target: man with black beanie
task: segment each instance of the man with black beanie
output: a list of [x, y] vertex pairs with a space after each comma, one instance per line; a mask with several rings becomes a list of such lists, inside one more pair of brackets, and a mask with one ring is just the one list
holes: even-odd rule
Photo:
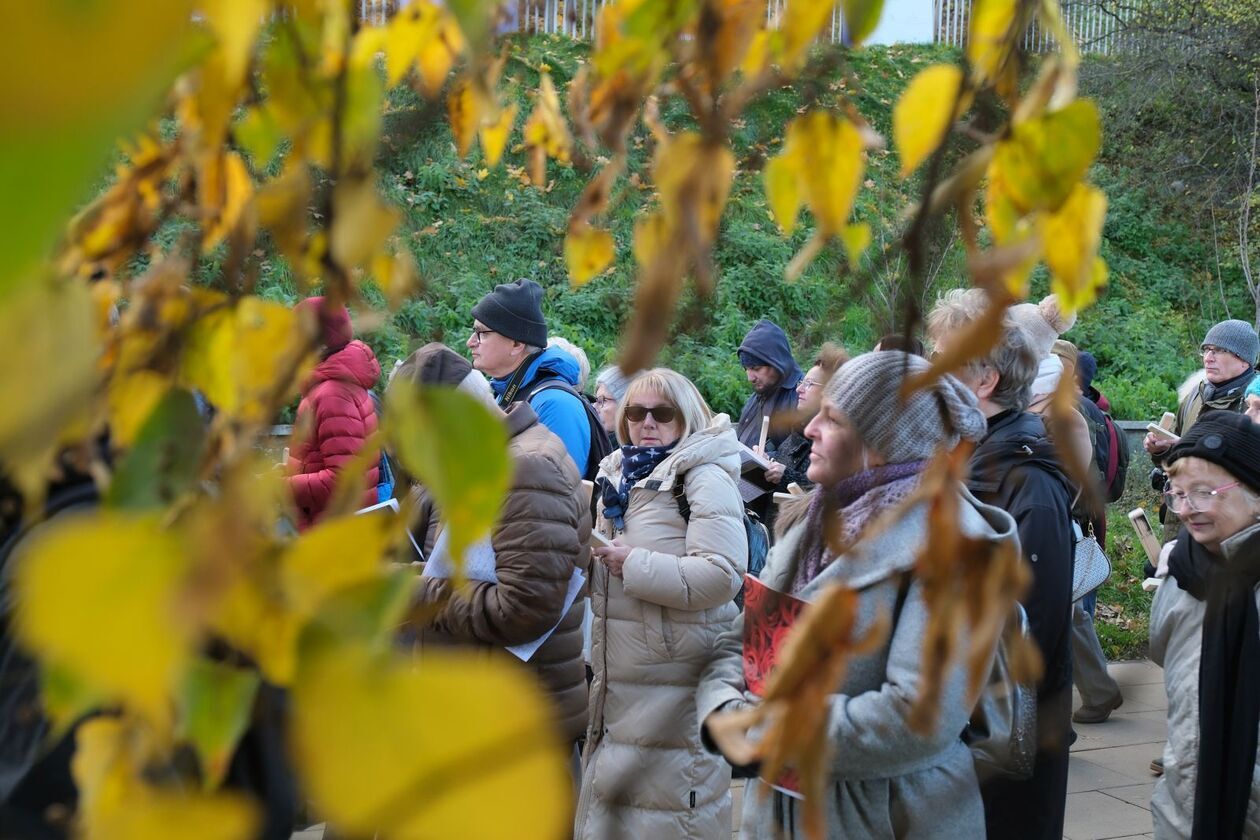
[[547, 326], [542, 310], [543, 290], [537, 282], [519, 278], [515, 282], [498, 285], [472, 308], [473, 328], [467, 343], [474, 367], [491, 378], [491, 386], [502, 408], [523, 400], [532, 407], [542, 423], [560, 438], [582, 477], [590, 479], [609, 446], [601, 425], [591, 406], [576, 390], [580, 374], [579, 362], [558, 347], [547, 347]]

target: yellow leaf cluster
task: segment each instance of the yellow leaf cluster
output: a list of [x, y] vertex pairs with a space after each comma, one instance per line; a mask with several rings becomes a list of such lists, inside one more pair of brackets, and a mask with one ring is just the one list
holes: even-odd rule
[[543, 72], [541, 76], [535, 106], [525, 124], [523, 137], [529, 156], [531, 178], [536, 186], [546, 183], [546, 161], [549, 157], [564, 163], [569, 161], [572, 139], [560, 108], [559, 98], [549, 73]]
[[384, 46], [386, 57], [386, 81], [389, 86], [397, 84], [413, 66], [426, 94], [432, 97], [441, 89], [456, 58], [464, 52], [466, 44], [457, 24], [446, 10], [426, 0], [418, 0], [401, 7], [387, 25]]
[[850, 261], [855, 263], [858, 255], [853, 249], [869, 243], [869, 228], [864, 236], [860, 229], [847, 231], [846, 224], [863, 177], [865, 166], [862, 136], [850, 122], [826, 111], [817, 110], [796, 118], [789, 124], [781, 152], [767, 164], [764, 174], [766, 197], [775, 219], [787, 233], [793, 231], [801, 203], [807, 203], [818, 224], [814, 235], [788, 266], [786, 276], [789, 281], [797, 278], [830, 237], [841, 236], [849, 251]]

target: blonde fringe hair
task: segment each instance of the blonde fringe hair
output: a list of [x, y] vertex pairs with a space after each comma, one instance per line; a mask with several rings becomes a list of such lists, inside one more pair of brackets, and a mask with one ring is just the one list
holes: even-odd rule
[[654, 368], [639, 375], [629, 386], [618, 407], [616, 421], [618, 439], [623, 445], [630, 443], [625, 409], [641, 394], [648, 391], [655, 391], [670, 405], [677, 410], [682, 424], [680, 441], [709, 425], [714, 414], [694, 384], [682, 374], [667, 368]]

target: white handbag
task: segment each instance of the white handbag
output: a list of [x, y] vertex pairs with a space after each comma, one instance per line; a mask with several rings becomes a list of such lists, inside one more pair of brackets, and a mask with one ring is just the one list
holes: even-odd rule
[[1111, 564], [1092, 534], [1084, 534], [1079, 524], [1074, 519], [1072, 523], [1074, 539], [1074, 552], [1072, 602], [1075, 603], [1103, 584], [1111, 574]]

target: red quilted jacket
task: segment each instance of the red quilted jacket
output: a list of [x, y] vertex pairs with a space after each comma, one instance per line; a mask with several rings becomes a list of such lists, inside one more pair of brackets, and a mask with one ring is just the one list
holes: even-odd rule
[[[295, 442], [290, 454], [287, 479], [298, 511], [298, 528], [305, 530], [317, 521], [331, 497], [338, 471], [361, 449], [366, 438], [376, 430], [377, 420], [373, 401], [368, 389], [379, 379], [381, 370], [373, 351], [363, 342], [355, 340], [331, 355], [314, 369], [298, 408], [296, 426], [306, 431], [306, 436]], [[379, 470], [379, 458], [366, 472], [363, 506], [375, 504]]]

